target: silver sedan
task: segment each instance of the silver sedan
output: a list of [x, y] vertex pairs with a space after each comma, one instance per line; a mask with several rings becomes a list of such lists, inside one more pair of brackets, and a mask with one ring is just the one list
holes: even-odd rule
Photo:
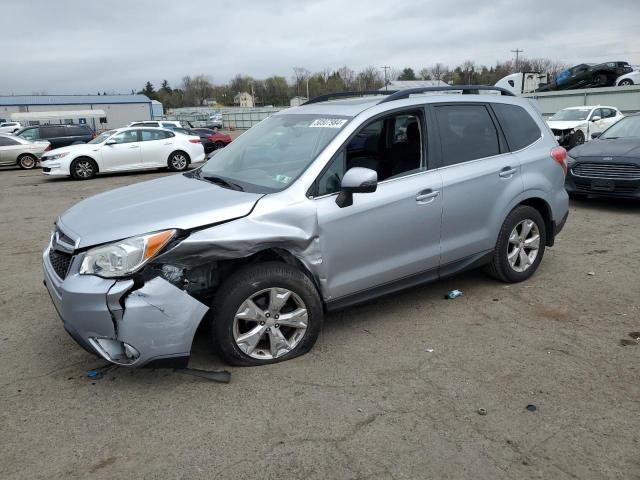
[[33, 142], [16, 136], [5, 134], [0, 134], [0, 166], [12, 166], [16, 165], [23, 169], [32, 169], [37, 166], [38, 161], [43, 153], [50, 149], [50, 143], [46, 141]]

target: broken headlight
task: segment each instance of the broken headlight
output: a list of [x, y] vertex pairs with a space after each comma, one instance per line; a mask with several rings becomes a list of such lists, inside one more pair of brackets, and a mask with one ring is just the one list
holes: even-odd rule
[[80, 270], [80, 274], [95, 275], [106, 278], [123, 277], [136, 272], [160, 251], [176, 234], [176, 230], [172, 229], [129, 238], [124, 240], [94, 248], [86, 252]]

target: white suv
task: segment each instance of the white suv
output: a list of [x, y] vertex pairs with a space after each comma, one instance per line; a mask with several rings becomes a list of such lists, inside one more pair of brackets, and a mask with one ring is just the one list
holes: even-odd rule
[[172, 128], [183, 128], [183, 127], [180, 121], [168, 121], [162, 120], [164, 121], [143, 121], [133, 122], [127, 125], [127, 127], [151, 127]]

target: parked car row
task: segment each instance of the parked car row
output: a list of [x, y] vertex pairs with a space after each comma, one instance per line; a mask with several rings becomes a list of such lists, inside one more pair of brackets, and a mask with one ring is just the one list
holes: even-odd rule
[[51, 149], [51, 144], [47, 141], [41, 141], [35, 142], [11, 135], [5, 134], [0, 134], [0, 166], [18, 166], [23, 169], [31, 169], [35, 168], [43, 153]]

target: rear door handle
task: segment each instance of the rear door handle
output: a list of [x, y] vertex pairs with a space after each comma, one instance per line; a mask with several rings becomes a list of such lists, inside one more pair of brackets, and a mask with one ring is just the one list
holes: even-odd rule
[[440, 192], [436, 190], [427, 189], [418, 193], [415, 198], [418, 203], [423, 203], [423, 204], [432, 202], [439, 194]]
[[517, 169], [510, 167], [505, 167], [499, 172], [499, 176], [502, 178], [508, 178], [512, 177], [516, 172], [517, 174]]

